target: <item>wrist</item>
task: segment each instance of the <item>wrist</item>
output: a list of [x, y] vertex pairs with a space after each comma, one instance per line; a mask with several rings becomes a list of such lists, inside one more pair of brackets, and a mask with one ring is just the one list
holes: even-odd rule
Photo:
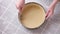
[[58, 2], [58, 0], [53, 0], [53, 1], [50, 6], [51, 7], [55, 7]]
[[60, 0], [53, 0], [53, 2], [57, 2], [56, 3]]

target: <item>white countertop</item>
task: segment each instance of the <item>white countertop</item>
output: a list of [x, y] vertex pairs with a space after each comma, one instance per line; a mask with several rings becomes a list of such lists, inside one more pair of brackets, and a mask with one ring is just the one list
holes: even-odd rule
[[[44, 22], [44, 24], [39, 28], [34, 30], [30, 30], [23, 27], [21, 23], [19, 22], [18, 17], [18, 10], [17, 10], [15, 5], [16, 1], [17, 0], [0, 0], [0, 34], [60, 34], [60, 3], [58, 4], [57, 4], [54, 14], [51, 18]], [[42, 5], [45, 9], [46, 10], [47, 10], [49, 5], [51, 4], [52, 0], [27, 0], [24, 2], [28, 3], [26, 2], [36, 2]]]

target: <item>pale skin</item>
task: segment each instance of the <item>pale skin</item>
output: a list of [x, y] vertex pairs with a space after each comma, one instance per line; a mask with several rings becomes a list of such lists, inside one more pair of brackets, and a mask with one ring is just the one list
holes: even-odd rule
[[[45, 18], [47, 19], [51, 17], [53, 15], [55, 7], [59, 0], [53, 0], [53, 1], [50, 5], [47, 11]], [[17, 4], [16, 5], [17, 8], [20, 12], [20, 14], [25, 3], [25, 0], [18, 0]]]

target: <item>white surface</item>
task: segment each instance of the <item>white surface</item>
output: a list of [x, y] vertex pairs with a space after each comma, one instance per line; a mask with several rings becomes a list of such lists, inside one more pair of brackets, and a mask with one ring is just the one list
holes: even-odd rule
[[[15, 5], [16, 1], [17, 0], [1, 0], [0, 3], [0, 34], [60, 34], [60, 9], [59, 11], [60, 7], [60, 3], [58, 4], [57, 4], [54, 15], [49, 19], [46, 21], [44, 23], [40, 28], [34, 30], [30, 30], [23, 27], [19, 21], [18, 18], [18, 10], [17, 10]], [[32, 1], [42, 4], [40, 5], [44, 5], [42, 6], [47, 10], [49, 5], [51, 4], [52, 0], [26, 0], [26, 4], [28, 2], [34, 2]]]

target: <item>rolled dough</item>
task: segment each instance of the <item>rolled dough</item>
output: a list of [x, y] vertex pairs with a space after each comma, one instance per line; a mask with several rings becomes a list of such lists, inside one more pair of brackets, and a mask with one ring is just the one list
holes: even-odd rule
[[21, 16], [21, 22], [25, 27], [30, 28], [37, 28], [38, 27], [44, 22], [45, 18], [45, 12], [43, 8], [41, 8], [43, 7], [37, 4], [31, 3], [30, 4], [26, 4], [23, 8], [23, 10]]

